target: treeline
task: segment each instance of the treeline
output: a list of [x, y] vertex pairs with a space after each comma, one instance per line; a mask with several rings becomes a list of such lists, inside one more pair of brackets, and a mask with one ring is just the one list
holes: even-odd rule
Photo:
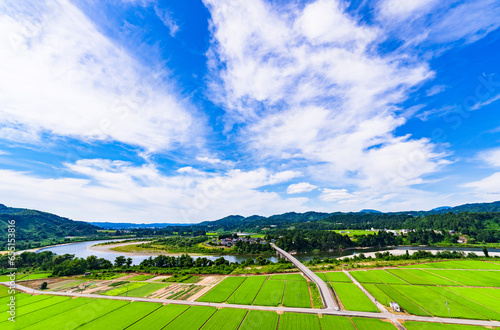
[[276, 239], [276, 245], [287, 251], [305, 252], [315, 250], [325, 251], [341, 249], [355, 246], [355, 244], [346, 236], [338, 234], [332, 231], [324, 231], [292, 230], [277, 230], [270, 234], [267, 235], [267, 239]]
[[260, 243], [254, 243], [250, 244], [249, 242], [239, 241], [237, 241], [234, 246], [233, 251], [234, 253], [243, 254], [253, 254], [266, 253], [270, 253], [274, 252], [274, 250], [270, 245], [269, 243], [262, 244]]
[[[83, 274], [87, 271], [111, 269], [113, 265], [109, 260], [92, 255], [86, 258], [75, 258], [75, 255], [71, 254], [57, 255], [49, 251], [39, 253], [29, 252], [25, 252], [17, 256], [16, 255], [15, 264], [17, 269], [27, 268], [38, 269], [44, 271], [52, 271], [54, 275], [61, 276], [66, 276]], [[5, 270], [5, 269], [9, 268], [8, 255], [2, 255], [0, 258], [0, 268]]]
[[447, 239], [445, 232], [453, 231], [469, 236], [469, 243], [483, 242], [488, 243], [495, 243], [500, 242], [500, 213], [475, 213], [463, 212], [458, 214], [449, 212], [444, 214], [434, 214], [417, 217], [410, 214], [404, 214], [400, 213], [394, 214], [375, 214], [343, 213], [333, 214], [326, 218], [315, 222], [299, 223], [294, 225], [296, 229], [313, 230], [339, 230], [343, 229], [360, 230], [364, 230], [373, 228], [394, 230], [407, 229], [421, 231], [425, 231], [434, 230], [442, 232], [442, 239], [432, 236], [432, 234], [418, 234], [419, 238], [423, 241], [429, 241], [433, 244]]
[[[173, 274], [181, 273], [204, 274], [228, 274], [238, 267], [246, 267], [252, 265], [265, 265], [273, 263], [260, 256], [255, 259], [248, 259], [242, 263], [234, 262], [230, 262], [222, 257], [212, 260], [205, 257], [193, 258], [186, 254], [179, 256], [166, 256], [162, 255], [155, 257], [150, 257], [144, 260], [138, 265], [132, 265], [132, 259], [121, 256], [116, 257], [113, 264], [109, 260], [92, 255], [86, 258], [77, 258], [72, 254], [57, 255], [49, 251], [39, 253], [31, 252], [24, 252], [16, 257], [15, 263], [18, 270], [29, 270], [52, 271], [54, 276], [62, 276], [81, 275], [91, 271], [92, 276], [96, 276], [95, 272], [130, 272], [139, 271], [143, 272]], [[0, 255], [0, 274], [7, 273], [10, 267], [8, 255]]]

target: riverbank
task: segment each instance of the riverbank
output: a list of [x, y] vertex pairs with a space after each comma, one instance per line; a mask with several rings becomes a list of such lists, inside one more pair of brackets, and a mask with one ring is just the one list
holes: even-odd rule
[[144, 251], [128, 251], [120, 250], [120, 248], [127, 246], [143, 244], [151, 241], [142, 241], [140, 242], [132, 242], [116, 244], [108, 244], [104, 245], [100, 244], [87, 247], [87, 250], [106, 253], [112, 253], [120, 255], [129, 256], [156, 256], [160, 255], [171, 256], [180, 256], [186, 254], [193, 256], [200, 256], [203, 254], [197, 253], [193, 253], [179, 252], [173, 253], [159, 250], [155, 250], [150, 252]]
[[[413, 249], [403, 250], [399, 249], [386, 251], [393, 255], [397, 256], [406, 254], [406, 250], [411, 255], [419, 251], [424, 250], [433, 254], [436, 254], [437, 252], [450, 251], [454, 251], [452, 247], [448, 248], [450, 249], [444, 250], [438, 250], [430, 248], [428, 249]], [[482, 251], [464, 250], [459, 250], [460, 252], [464, 252], [465, 254], [474, 253], [479, 257], [483, 257], [485, 256]], [[361, 252], [366, 257], [370, 257], [375, 258], [375, 253], [381, 253], [382, 251], [376, 252], [369, 252], [365, 253]], [[489, 252], [489, 257], [500, 256], [500, 252]], [[351, 255], [342, 257], [338, 257], [338, 259], [352, 258], [360, 255], [358, 254]]]

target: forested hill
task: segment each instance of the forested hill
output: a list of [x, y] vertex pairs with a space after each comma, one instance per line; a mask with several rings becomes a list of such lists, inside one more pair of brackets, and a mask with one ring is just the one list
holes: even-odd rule
[[232, 230], [240, 228], [248, 228], [258, 226], [277, 226], [283, 224], [297, 223], [320, 220], [328, 217], [331, 213], [311, 212], [301, 213], [291, 212], [266, 217], [256, 215], [247, 217], [245, 217], [238, 215], [233, 215], [214, 221], [206, 221], [197, 225], [201, 227], [213, 227], [215, 228], [222, 227], [228, 230]]
[[15, 220], [16, 230], [16, 242], [29, 241], [42, 241], [49, 238], [61, 238], [67, 236], [85, 236], [97, 234], [98, 227], [82, 221], [75, 221], [49, 213], [35, 210], [8, 207], [0, 203], [0, 242], [7, 242], [7, 233], [8, 221], [12, 219]]
[[[442, 207], [427, 211], [411, 211], [391, 212], [385, 213], [374, 210], [363, 210], [359, 212], [335, 212], [331, 213], [313, 212], [300, 213], [292, 212], [267, 217], [256, 215], [245, 217], [238, 215], [231, 215], [218, 220], [202, 222], [194, 226], [210, 228], [223, 228], [226, 230], [247, 229], [256, 228], [256, 226], [263, 227], [286, 225], [297, 223], [312, 222], [320, 220], [324, 220], [328, 222], [336, 222], [342, 225], [360, 223], [371, 223], [381, 228], [389, 228], [401, 226], [409, 218], [452, 213], [457, 214], [465, 212], [476, 213], [488, 212], [489, 213], [495, 213], [500, 212], [500, 201], [490, 203], [486, 203], [466, 204], [454, 207]], [[393, 225], [397, 222], [398, 226]], [[369, 228], [371, 226], [362, 226]]]
[[447, 212], [459, 213], [464, 212], [500, 212], [500, 201], [495, 201], [497, 202], [487, 203], [482, 203], [466, 204], [451, 208], [443, 211]]

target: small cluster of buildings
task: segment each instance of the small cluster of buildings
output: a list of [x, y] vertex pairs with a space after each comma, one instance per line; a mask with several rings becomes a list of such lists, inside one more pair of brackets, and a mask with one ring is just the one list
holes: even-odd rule
[[[265, 244], [269, 243], [265, 240], [260, 238], [242, 237], [239, 237], [237, 238], [226, 238], [219, 240], [218, 242], [216, 238], [212, 239], [212, 244], [214, 245], [218, 245], [228, 247], [230, 247], [235, 244], [239, 241], [244, 242], [246, 242], [250, 244]], [[275, 242], [275, 239], [271, 239], [271, 242]]]

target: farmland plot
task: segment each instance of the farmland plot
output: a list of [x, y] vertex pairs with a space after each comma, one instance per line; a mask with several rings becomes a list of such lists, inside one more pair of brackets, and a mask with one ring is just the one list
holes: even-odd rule
[[271, 280], [289, 280], [304, 281], [308, 281], [300, 274], [281, 274], [279, 275], [271, 275]]
[[321, 328], [324, 329], [347, 330], [353, 330], [355, 329], [349, 317], [338, 316], [328, 315], [324, 315], [321, 319], [320, 317]]
[[380, 312], [378, 309], [371, 301], [355, 284], [351, 283], [332, 283], [333, 288], [339, 297], [346, 310], [355, 311]]
[[229, 277], [225, 279], [211, 290], [200, 298], [198, 301], [205, 302], [216, 302], [220, 303], [226, 301], [231, 295], [248, 277]]
[[266, 276], [250, 276], [245, 280], [231, 296], [228, 300], [229, 303], [240, 304], [251, 305], [261, 288], [263, 284], [266, 279]]
[[32, 330], [46, 329], [57, 330], [59, 329], [64, 330], [74, 329], [99, 317], [107, 314], [130, 303], [126, 301], [122, 301], [103, 299], [98, 299], [70, 310], [63, 313], [60, 313], [55, 316], [40, 322], [34, 324], [26, 328]]
[[390, 269], [387, 271], [393, 275], [394, 275], [411, 284], [418, 285], [433, 285], [435, 284], [425, 279], [413, 274], [410, 271], [412, 270], [394, 269]]
[[145, 329], [152, 330], [160, 330], [173, 320], [180, 315], [190, 307], [187, 305], [176, 305], [172, 304], [161, 307], [137, 322], [131, 326], [126, 330], [141, 330]]
[[377, 301], [386, 306], [389, 306], [390, 302], [395, 301], [390, 296], [385, 293], [375, 284], [363, 284], [363, 286]]
[[496, 270], [500, 270], [500, 264], [495, 264], [490, 262], [471, 260], [463, 260], [459, 261], [445, 261], [429, 263], [413, 265], [405, 266], [402, 267], [409, 268], [424, 268], [457, 269], [482, 269], [486, 270], [491, 269]]
[[229, 330], [237, 330], [245, 317], [247, 310], [241, 309], [236, 309], [224, 308], [217, 311], [203, 327], [202, 330], [216, 330], [220, 329]]
[[130, 281], [144, 281], [150, 279], [154, 277], [156, 277], [156, 275], [137, 275], [128, 279]]
[[[26, 295], [22, 294], [22, 299], [17, 299], [16, 297], [16, 308], [18, 308], [42, 301], [51, 298], [51, 296], [45, 295], [38, 295], [34, 296]], [[0, 312], [8, 311], [9, 307], [6, 303], [1, 305], [0, 306]]]
[[407, 284], [406, 282], [395, 276], [384, 270], [369, 270], [368, 272], [381, 280], [383, 283], [388, 284]]
[[[66, 301], [70, 299], [70, 297], [57, 297], [55, 296], [39, 301], [20, 307], [16, 306], [16, 317], [19, 317], [41, 309], [60, 303]], [[8, 319], [9, 314], [3, 312], [0, 318], [0, 322]]]
[[244, 320], [239, 329], [240, 330], [253, 330], [257, 329], [262, 330], [276, 330], [278, 325], [279, 315], [275, 312], [270, 311], [266, 311], [250, 310]]
[[395, 326], [391, 323], [388, 321], [384, 321], [376, 319], [363, 318], [357, 317], [352, 317], [351, 319], [358, 330], [371, 330], [375, 329], [380, 330], [396, 330]]
[[78, 307], [85, 304], [95, 301], [95, 300], [88, 298], [77, 298], [57, 304], [57, 308], [50, 308], [50, 307], [41, 309], [28, 314], [18, 316], [15, 323], [8, 321], [0, 322], [0, 329], [4, 330], [17, 329], [24, 328], [43, 321], [54, 317], [60, 314]]
[[163, 329], [168, 330], [176, 330], [180, 329], [185, 330], [197, 330], [201, 328], [205, 323], [217, 310], [215, 307], [193, 306], [180, 315], [171, 322]]
[[303, 281], [287, 281], [285, 288], [284, 298], [283, 301], [283, 305], [287, 307], [296, 307], [311, 308], [310, 296], [308, 287], [307, 282]]
[[[455, 301], [447, 298], [441, 295], [427, 287], [419, 286], [406, 286], [403, 285], [397, 286], [397, 290], [402, 294], [407, 297], [420, 306], [425, 306], [426, 310], [435, 316], [448, 317], [450, 312], [451, 317], [481, 319], [486, 319], [486, 317], [475, 312]], [[446, 303], [448, 301], [449, 313]]]
[[480, 290], [473, 288], [465, 288], [454, 287], [450, 288], [446, 288], [450, 291], [455, 293], [459, 295], [470, 299], [478, 303], [496, 311], [500, 310], [499, 305], [500, 307], [500, 299], [494, 298], [490, 295], [486, 294], [488, 292], [494, 292], [499, 289], [484, 289]]
[[[494, 320], [500, 320], [500, 312], [496, 308], [492, 309], [480, 304], [473, 300], [472, 296], [476, 296], [480, 295], [470, 291], [471, 294], [474, 293], [473, 295], [460, 295], [448, 290], [448, 288], [436, 287], [431, 287], [431, 289], [443, 296], [447, 298], [455, 301], [461, 304], [477, 313], [487, 317], [488, 318]], [[500, 304], [495, 304], [495, 306], [500, 305]]]
[[277, 306], [282, 303], [285, 286], [285, 281], [281, 281], [267, 280], [263, 285], [252, 305], [271, 306]]
[[455, 270], [440, 270], [430, 269], [427, 271], [433, 274], [438, 275], [459, 283], [466, 286], [484, 286], [482, 287], [489, 286], [485, 283], [480, 281], [481, 280], [474, 279], [472, 275], [468, 277], [468, 272], [462, 272]]
[[391, 298], [393, 298], [388, 302], [392, 301], [396, 302], [406, 311], [411, 314], [422, 316], [431, 316], [428, 312], [406, 297], [397, 290], [395, 288], [401, 287], [398, 285], [391, 286], [389, 285], [376, 285], [377, 289], [378, 288]]
[[335, 282], [341, 282], [352, 283], [351, 279], [343, 272], [330, 272], [326, 273], [327, 277], [328, 277], [328, 281]]
[[107, 314], [87, 323], [78, 329], [85, 330], [101, 329], [112, 330], [119, 330], [124, 329], [160, 307], [162, 305], [158, 303], [140, 302], [133, 302]]
[[376, 277], [369, 272], [367, 271], [351, 271], [350, 273], [358, 282], [363, 283], [384, 283], [382, 280]]
[[302, 330], [306, 329], [309, 330], [320, 330], [320, 326], [319, 319], [317, 315], [306, 314], [292, 313], [285, 313], [281, 315], [279, 323], [279, 330]]
[[407, 272], [411, 274], [419, 277], [431, 282], [436, 285], [451, 286], [461, 286], [461, 284], [459, 283], [429, 272], [424, 270], [415, 269], [413, 270], [407, 270]]
[[145, 297], [153, 293], [154, 292], [159, 290], [165, 287], [169, 286], [169, 284], [155, 283], [149, 283], [145, 285], [134, 289], [129, 291], [127, 295], [131, 297]]
[[133, 282], [135, 283], [127, 283], [120, 286], [114, 289], [101, 293], [103, 295], [115, 296], [122, 295], [127, 295], [128, 297], [128, 293], [133, 290], [141, 287], [146, 285], [148, 283]]

